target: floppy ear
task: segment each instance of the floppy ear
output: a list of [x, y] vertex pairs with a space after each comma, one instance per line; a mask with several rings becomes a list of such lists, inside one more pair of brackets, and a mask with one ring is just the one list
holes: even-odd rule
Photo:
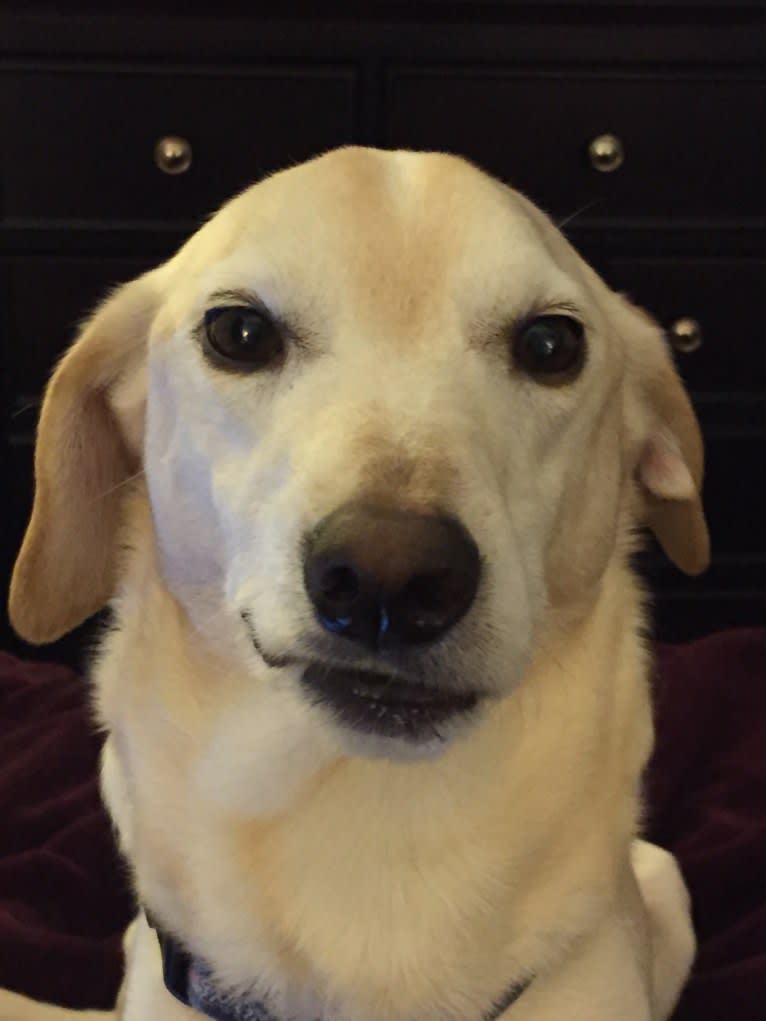
[[641, 494], [643, 523], [651, 529], [668, 557], [684, 572], [691, 575], [699, 574], [708, 567], [710, 556], [710, 542], [701, 499], [704, 462], [702, 435], [690, 401], [673, 364], [672, 358], [659, 328], [650, 317], [621, 298], [623, 310], [634, 321], [628, 333], [629, 372], [638, 385], [639, 414], [638, 459], [635, 472]]
[[31, 518], [13, 574], [9, 602], [9, 615], [16, 632], [32, 643], [52, 642], [100, 609], [114, 593], [116, 538], [126, 480], [139, 469], [146, 385], [141, 380], [147, 336], [156, 304], [152, 272], [118, 289], [96, 312], [57, 367], [47, 387], [38, 426], [35, 456], [35, 496]]

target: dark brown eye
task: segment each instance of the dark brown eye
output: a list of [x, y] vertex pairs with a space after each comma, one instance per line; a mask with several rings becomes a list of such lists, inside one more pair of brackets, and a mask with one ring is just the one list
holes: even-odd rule
[[265, 368], [279, 361], [284, 352], [283, 339], [276, 325], [262, 312], [250, 306], [230, 306], [206, 310], [204, 318], [204, 348], [211, 360], [225, 368], [247, 372]]
[[566, 315], [545, 315], [530, 320], [523, 325], [514, 340], [513, 349], [514, 364], [538, 382], [556, 384], [574, 379], [581, 369], [585, 360], [585, 346], [584, 327], [576, 320]]

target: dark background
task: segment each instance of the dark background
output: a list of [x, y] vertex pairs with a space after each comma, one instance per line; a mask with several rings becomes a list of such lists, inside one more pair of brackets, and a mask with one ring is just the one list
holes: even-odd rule
[[[674, 641], [735, 625], [763, 624], [766, 599], [766, 14], [762, 3], [565, 2], [301, 4], [285, 3], [139, 3], [119, 5], [30, 3], [0, 9], [0, 514], [0, 579], [8, 577], [30, 507], [32, 446], [38, 402], [52, 363], [74, 336], [77, 322], [110, 287], [167, 257], [223, 200], [266, 173], [343, 143], [449, 150], [464, 154], [523, 191], [565, 225], [569, 238], [611, 283], [650, 309], [669, 331], [684, 317], [699, 322], [702, 343], [676, 356], [706, 434], [708, 466], [705, 494], [714, 547], [714, 563], [704, 578], [688, 580], [652, 551], [641, 562], [654, 588], [657, 632]], [[169, 134], [188, 139], [193, 159], [187, 172], [169, 176], [154, 163], [154, 144]], [[0, 620], [0, 649], [76, 661], [82, 635], [36, 652], [13, 637], [4, 616]], [[588, 144], [603, 133], [619, 137], [626, 159], [613, 173], [594, 169]]]

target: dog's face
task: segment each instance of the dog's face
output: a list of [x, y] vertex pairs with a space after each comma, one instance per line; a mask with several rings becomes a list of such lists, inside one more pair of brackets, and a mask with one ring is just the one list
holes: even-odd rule
[[[679, 566], [695, 572], [707, 561], [707, 539], [699, 503], [701, 450], [697, 426], [655, 325], [601, 282], [530, 202], [454, 156], [346, 149], [270, 178], [231, 201], [167, 264], [119, 291], [96, 315], [51, 382], [41, 422], [36, 510], [15, 576], [11, 610], [20, 633], [48, 641], [101, 605], [115, 587], [115, 534], [123, 479], [144, 468], [162, 574], [198, 631], [248, 672], [287, 669], [303, 699], [320, 704], [326, 725], [361, 751], [438, 748], [490, 698], [506, 695], [518, 683], [547, 626], [588, 611], [604, 572], [635, 525], [648, 522]], [[82, 550], [73, 546], [72, 531], [91, 537]]]

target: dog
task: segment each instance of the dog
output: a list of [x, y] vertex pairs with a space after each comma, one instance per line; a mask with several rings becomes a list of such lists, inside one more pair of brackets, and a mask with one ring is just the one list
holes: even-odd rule
[[456, 155], [345, 147], [267, 178], [224, 205], [168, 262], [120, 288], [98, 309], [53, 374], [44, 399], [36, 444], [36, 501], [11, 584], [10, 613], [17, 632], [34, 643], [49, 643], [110, 602], [115, 620], [104, 632], [92, 669], [97, 715], [105, 730], [101, 786], [134, 882], [139, 914], [126, 935], [126, 974], [115, 1012], [75, 1012], [3, 993], [0, 1016], [14, 1021], [74, 1018], [169, 1021], [198, 1018], [315, 1021], [659, 1021], [670, 1017], [696, 950], [687, 892], [673, 856], [642, 840], [641, 776], [653, 742], [646, 595], [631, 565], [643, 529], [651, 530], [671, 560], [690, 575], [705, 569], [710, 548], [701, 501], [703, 454], [699, 428], [658, 325], [625, 297], [610, 290], [531, 201]]

